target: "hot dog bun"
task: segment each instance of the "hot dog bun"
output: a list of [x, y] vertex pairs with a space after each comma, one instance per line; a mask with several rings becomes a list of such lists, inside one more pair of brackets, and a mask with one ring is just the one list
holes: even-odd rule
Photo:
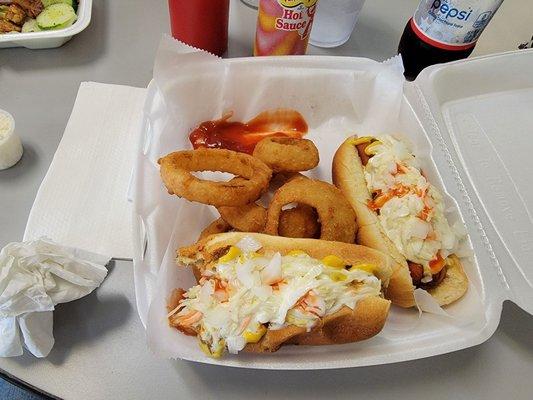
[[307, 333], [304, 327], [291, 326], [278, 330], [268, 330], [264, 337], [257, 344], [247, 344], [245, 351], [255, 353], [276, 352], [283, 344], [306, 345], [327, 345], [351, 343], [371, 338], [381, 331], [385, 323], [391, 302], [380, 297], [367, 297], [358, 302], [354, 310], [346, 306], [335, 313], [322, 318], [317, 326]]
[[[388, 286], [385, 291], [385, 296], [398, 306], [409, 308], [415, 305], [414, 292], [415, 288], [413, 284], [406, 259], [398, 250], [394, 244], [387, 236], [383, 230], [376, 213], [367, 206], [371, 196], [366, 183], [363, 164], [356, 147], [353, 143], [353, 138], [349, 138], [339, 147], [334, 156], [332, 170], [332, 178], [335, 185], [343, 192], [355, 211], [359, 228], [356, 242], [390, 255], [395, 262], [393, 269], [393, 273]], [[448, 305], [463, 296], [467, 289], [468, 281], [460, 261], [455, 257], [450, 257], [446, 260], [447, 274], [443, 281], [428, 291], [441, 305]]]
[[[393, 262], [391, 258], [381, 252], [359, 245], [310, 239], [295, 239], [258, 234], [237, 232], [232, 232], [213, 235], [193, 245], [178, 250], [178, 262], [201, 270], [210, 269], [217, 260], [244, 237], [251, 237], [263, 245], [258, 254], [270, 254], [274, 252], [278, 252], [284, 255], [294, 250], [300, 250], [317, 259], [321, 259], [329, 255], [334, 255], [341, 258], [349, 265], [354, 265], [363, 263], [375, 265], [374, 274], [381, 280], [385, 287], [388, 283], [392, 274], [391, 266]], [[278, 330], [268, 330], [259, 342], [254, 344], [248, 343], [244, 351], [260, 353], [277, 351], [282, 344], [316, 345], [335, 344], [354, 342], [370, 338], [380, 332], [384, 325], [390, 306], [390, 301], [378, 296], [369, 296], [358, 301], [354, 309], [345, 306], [338, 311], [322, 318], [308, 333], [304, 327], [290, 325]]]

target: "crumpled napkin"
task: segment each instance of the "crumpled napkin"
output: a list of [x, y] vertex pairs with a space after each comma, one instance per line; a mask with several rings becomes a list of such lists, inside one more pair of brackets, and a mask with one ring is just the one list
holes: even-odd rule
[[107, 274], [107, 264], [110, 258], [82, 250], [61, 246], [44, 237], [33, 241], [9, 244], [0, 251], [0, 357], [9, 357], [22, 355], [24, 346], [37, 357], [46, 357], [54, 345], [53, 329], [53, 311], [56, 304], [63, 303], [78, 299], [90, 293], [101, 284]]

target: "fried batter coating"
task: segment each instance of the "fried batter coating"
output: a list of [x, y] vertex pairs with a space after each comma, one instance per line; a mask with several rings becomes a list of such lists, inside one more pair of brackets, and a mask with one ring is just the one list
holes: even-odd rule
[[25, 11], [21, 7], [16, 4], [11, 4], [8, 9], [5, 15], [5, 19], [10, 22], [17, 25], [22, 25], [26, 19], [26, 15]]
[[5, 20], [0, 19], [0, 32], [3, 33], [15, 32], [19, 32], [21, 31], [21, 27], [10, 22]]
[[317, 180], [301, 178], [296, 178], [287, 183], [277, 190], [273, 197], [267, 212], [267, 221], [265, 229], [265, 233], [272, 235], [279, 235], [280, 215], [282, 211], [282, 207], [291, 203], [305, 204], [315, 209], [318, 215], [321, 226], [320, 239], [350, 243], [354, 242], [357, 229], [356, 218], [355, 213], [341, 191], [331, 184]]
[[317, 166], [319, 162], [319, 154], [318, 150], [312, 141], [305, 139], [281, 137], [269, 137], [260, 141], [256, 146], [253, 155], [261, 160], [271, 168], [275, 172], [290, 172], [307, 171]]
[[32, 18], [36, 18], [42, 11], [44, 7], [42, 1], [40, 0], [13, 0], [13, 3], [16, 4], [22, 8], [28, 16]]
[[283, 210], [280, 215], [279, 230], [280, 236], [294, 238], [317, 238], [320, 234], [320, 225], [318, 221], [318, 215], [315, 208], [302, 204], [287, 210]]
[[[216, 206], [241, 206], [255, 201], [267, 190], [273, 172], [262, 161], [247, 154], [221, 149], [198, 149], [190, 151], [180, 151], [169, 154], [159, 160], [161, 176], [164, 183], [170, 193], [189, 200]], [[191, 173], [196, 171], [219, 171], [231, 173], [238, 176], [228, 182], [221, 182], [198, 179]]]

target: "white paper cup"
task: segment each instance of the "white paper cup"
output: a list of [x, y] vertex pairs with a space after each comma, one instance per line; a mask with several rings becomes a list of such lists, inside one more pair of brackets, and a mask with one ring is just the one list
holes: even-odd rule
[[319, 0], [309, 42], [314, 46], [323, 47], [336, 47], [345, 43], [350, 37], [353, 31], [358, 18], [366, 0]]
[[1, 129], [0, 132], [0, 171], [11, 167], [17, 163], [22, 157], [23, 151], [21, 140], [15, 132], [15, 121], [11, 114], [4, 110], [0, 109], [0, 123], [7, 123], [7, 130]]

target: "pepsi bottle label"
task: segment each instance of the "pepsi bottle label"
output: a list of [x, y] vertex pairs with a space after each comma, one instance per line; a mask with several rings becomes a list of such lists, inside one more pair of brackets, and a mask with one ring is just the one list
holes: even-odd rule
[[484, 29], [500, 6], [503, 0], [422, 0], [410, 22], [413, 30], [420, 39], [429, 44], [445, 50], [460, 50], [473, 47]]

